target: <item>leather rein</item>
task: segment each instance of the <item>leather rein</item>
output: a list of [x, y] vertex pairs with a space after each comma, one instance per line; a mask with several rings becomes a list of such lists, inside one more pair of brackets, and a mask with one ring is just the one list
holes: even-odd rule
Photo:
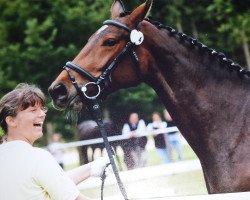
[[[126, 56], [124, 55], [131, 54], [133, 62], [137, 65], [139, 65], [139, 60], [137, 55], [133, 48], [134, 46], [139, 45], [143, 42], [144, 36], [139, 30], [139, 24], [136, 29], [132, 30], [127, 26], [121, 23], [114, 20], [107, 20], [103, 22], [103, 25], [110, 25], [126, 30], [130, 35], [130, 40], [123, 49], [111, 63], [106, 67], [104, 71], [99, 77], [95, 77], [87, 71], [73, 62], [67, 62], [63, 68], [67, 71], [69, 78], [74, 86], [82, 102], [87, 104], [87, 107], [96, 123], [97, 123], [103, 138], [104, 142], [110, 161], [110, 162], [120, 190], [125, 200], [128, 200], [127, 194], [125, 190], [124, 186], [120, 178], [118, 170], [113, 157], [114, 153], [112, 148], [109, 143], [107, 135], [107, 131], [102, 120], [102, 115], [100, 102], [106, 91], [112, 82], [112, 72], [117, 68], [119, 63]], [[89, 82], [80, 87], [75, 79], [74, 75], [72, 74], [71, 70], [73, 70], [89, 80]], [[89, 87], [95, 87], [96, 89], [94, 94], [90, 95], [86, 92], [88, 92]], [[102, 180], [101, 196], [101, 200], [103, 200], [103, 188], [105, 177]]]

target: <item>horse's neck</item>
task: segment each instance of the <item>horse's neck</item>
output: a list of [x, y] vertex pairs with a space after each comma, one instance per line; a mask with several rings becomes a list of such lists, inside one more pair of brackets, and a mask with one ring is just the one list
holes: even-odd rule
[[[250, 99], [249, 90], [249, 82], [247, 87], [243, 87], [242, 81], [236, 72], [231, 72], [224, 66], [220, 66], [220, 61], [208, 55], [208, 53], [203, 53], [196, 47], [190, 47], [186, 46], [176, 39], [168, 35], [166, 31], [155, 34], [161, 36], [157, 39], [152, 39], [151, 44], [151, 49], [157, 49], [151, 52], [157, 64], [150, 70], [153, 71], [152, 76], [146, 82], [154, 88], [173, 117], [182, 133], [194, 149], [199, 148], [203, 145], [207, 145], [208, 140], [212, 135], [217, 134], [221, 135], [224, 134], [223, 138], [224, 142], [230, 142], [232, 135], [236, 136], [237, 129], [242, 125], [241, 121], [245, 116], [247, 109], [249, 110]], [[218, 136], [213, 143], [216, 145], [221, 141], [222, 137]]]

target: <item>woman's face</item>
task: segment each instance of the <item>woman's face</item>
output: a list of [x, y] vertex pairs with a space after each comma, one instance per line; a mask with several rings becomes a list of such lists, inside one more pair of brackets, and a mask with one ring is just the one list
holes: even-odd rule
[[45, 108], [40, 106], [39, 104], [34, 105], [36, 106], [31, 106], [24, 110], [18, 112], [17, 116], [14, 119], [16, 127], [15, 128], [15, 134], [17, 134], [22, 138], [31, 144], [32, 144], [38, 139], [43, 136], [43, 124], [45, 119], [46, 113], [45, 115], [46, 111]]
[[155, 114], [157, 113], [153, 114], [152, 119], [153, 121], [158, 122], [162, 121], [161, 116], [160, 118], [159, 114]]

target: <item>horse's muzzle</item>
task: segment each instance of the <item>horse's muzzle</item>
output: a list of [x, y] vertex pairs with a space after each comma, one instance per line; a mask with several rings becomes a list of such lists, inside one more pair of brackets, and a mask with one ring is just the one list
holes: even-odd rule
[[61, 83], [54, 85], [53, 84], [48, 88], [48, 92], [52, 99], [55, 105], [61, 107], [66, 104], [67, 104], [68, 97], [68, 93], [67, 89], [65, 85]]

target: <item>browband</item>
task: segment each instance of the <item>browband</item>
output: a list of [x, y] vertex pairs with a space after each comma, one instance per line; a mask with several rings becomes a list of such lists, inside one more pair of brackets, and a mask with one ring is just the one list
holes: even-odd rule
[[123, 29], [129, 32], [129, 34], [132, 30], [127, 26], [121, 23], [114, 20], [107, 20], [103, 22], [103, 25], [112, 25]]

